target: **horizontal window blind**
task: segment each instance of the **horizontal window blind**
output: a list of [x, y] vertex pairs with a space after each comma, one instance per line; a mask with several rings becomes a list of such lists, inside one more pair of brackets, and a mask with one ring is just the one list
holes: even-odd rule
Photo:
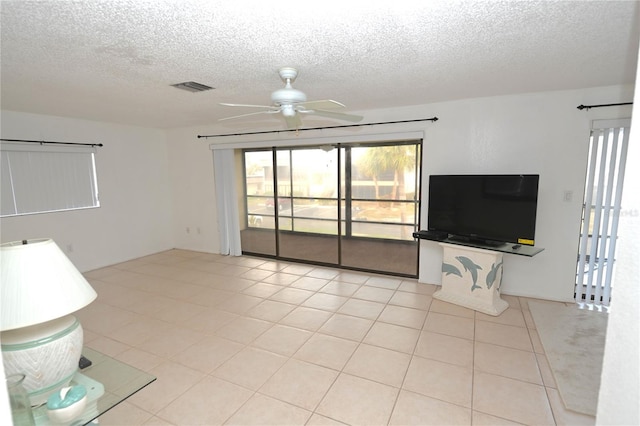
[[0, 146], [0, 184], [1, 198], [0, 213], [2, 217], [67, 210], [99, 207], [97, 179], [95, 164], [95, 147], [34, 145], [3, 142]]

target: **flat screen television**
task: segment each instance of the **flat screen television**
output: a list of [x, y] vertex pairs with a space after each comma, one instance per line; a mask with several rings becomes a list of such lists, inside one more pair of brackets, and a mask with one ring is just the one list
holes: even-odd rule
[[536, 219], [539, 175], [431, 175], [429, 179], [428, 220], [428, 231], [440, 234], [449, 234], [449, 238], [492, 245], [511, 243], [534, 246]]

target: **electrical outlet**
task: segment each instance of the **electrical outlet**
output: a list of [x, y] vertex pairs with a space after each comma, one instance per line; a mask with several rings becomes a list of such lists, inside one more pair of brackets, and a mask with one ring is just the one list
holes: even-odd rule
[[67, 248], [67, 252], [70, 253], [72, 253], [74, 251], [73, 246], [72, 244], [68, 244], [66, 248]]
[[186, 227], [186, 233], [189, 234], [190, 234], [190, 227]]
[[571, 190], [564, 190], [563, 195], [563, 201], [567, 202], [571, 202], [573, 198], [573, 191]]

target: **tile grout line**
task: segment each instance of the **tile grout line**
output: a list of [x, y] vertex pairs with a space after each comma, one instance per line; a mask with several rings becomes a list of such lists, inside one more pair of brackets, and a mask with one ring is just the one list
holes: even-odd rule
[[[401, 305], [391, 305], [390, 302], [391, 300], [398, 292], [416, 294], [422, 294], [420, 293], [416, 293], [403, 291], [399, 288], [402, 284], [402, 280], [400, 280], [400, 284], [395, 288], [393, 293], [387, 302], [382, 305], [384, 305], [380, 311], [376, 316], [376, 318], [371, 320], [372, 321], [366, 332], [364, 334], [362, 338], [357, 341], [357, 346], [339, 371], [334, 380], [322, 397], [311, 412], [312, 413], [307, 422], [316, 414], [320, 415], [322, 414], [316, 413], [317, 409], [337, 380], [340, 376], [340, 374], [349, 374], [344, 372], [344, 370], [359, 348], [363, 345], [364, 341], [371, 331], [374, 326], [378, 323], [387, 324], [413, 329], [413, 327], [408, 327], [400, 324], [388, 323], [380, 319], [381, 316], [385, 309], [390, 306], [396, 306], [409, 309], [418, 309], [418, 308]], [[360, 289], [366, 286], [371, 288], [388, 289], [387, 287], [382, 287], [370, 285], [367, 286], [366, 282], [372, 277], [370, 276], [364, 283], [360, 284], [356, 291], [346, 298], [345, 302], [340, 305], [341, 306], [334, 310], [328, 311], [332, 314], [315, 330], [311, 330], [301, 329], [303, 330], [311, 332], [310, 336], [305, 341], [292, 355], [288, 355], [286, 361], [269, 377], [265, 383], [273, 377], [277, 372], [281, 370], [288, 361], [293, 359], [313, 365], [316, 365], [324, 368], [328, 368], [318, 364], [312, 363], [302, 360], [297, 360], [294, 356], [306, 342], [307, 342], [316, 335], [325, 335], [319, 331], [321, 327], [335, 315], [339, 313], [338, 310], [346, 303], [350, 300], [361, 300], [369, 302], [378, 303], [382, 303], [378, 301], [374, 301], [366, 299], [361, 299], [357, 297], [354, 297], [355, 293]], [[397, 403], [407, 377], [411, 362], [416, 355], [416, 349], [420, 339], [421, 334], [424, 330], [429, 313], [436, 311], [431, 311], [432, 307], [431, 302], [432, 304], [433, 299], [432, 298], [422, 322], [421, 328], [417, 329], [419, 334], [417, 339], [413, 346], [411, 354], [411, 359], [408, 365], [399, 388], [393, 405], [389, 415], [388, 424], [393, 414]], [[294, 305], [294, 309], [286, 315], [276, 321], [268, 321], [272, 323], [271, 326], [258, 335], [252, 340], [247, 343], [243, 343], [243, 349], [250, 346], [254, 341], [276, 325], [297, 328], [297, 327], [284, 324], [281, 321], [289, 315], [294, 310], [300, 307], [304, 307], [303, 304], [304, 302], [314, 295], [319, 294], [332, 294], [330, 293], [324, 293], [320, 291], [330, 283], [334, 281], [342, 282], [334, 279], [329, 279], [326, 285], [317, 289], [313, 291], [313, 294], [303, 301], [298, 303]], [[473, 414], [473, 387], [475, 376], [475, 353], [476, 333], [476, 329], [477, 321], [481, 321], [477, 318], [474, 312], [473, 325], [474, 323], [473, 330], [474, 330], [473, 337], [474, 347], [473, 345], [472, 366], [473, 371], [472, 380], [472, 391], [471, 410], [471, 414]], [[257, 389], [259, 390], [252, 391], [252, 397], [257, 394], [265, 395], [260, 393], [260, 388], [265, 385], [263, 384]], [[253, 308], [250, 308], [242, 313], [240, 316], [247, 318], [254, 318], [248, 316], [247, 312]], [[262, 301], [271, 300], [270, 297], [252, 296], [262, 299]], [[327, 312], [327, 310], [311, 306], [305, 306], [308, 308], [313, 309], [317, 309], [322, 311]], [[263, 281], [261, 280], [247, 279], [255, 283], [251, 285], [255, 285]], [[530, 342], [533, 349], [533, 343], [531, 339], [531, 335], [530, 331], [528, 327], [527, 327]], [[357, 318], [363, 318], [356, 315], [346, 314], [340, 314]], [[169, 358], [163, 357], [163, 361], [175, 362]], [[282, 287], [284, 288], [292, 287], [291, 286], [295, 281]], [[153, 318], [154, 319], [172, 324], [172, 325], [176, 325], [175, 323]], [[248, 400], [241, 405], [238, 409], [239, 411], [246, 403]], [[236, 291], [235, 294], [245, 294], [241, 291]], [[373, 346], [379, 347], [385, 349], [389, 349], [384, 347], [373, 344]], [[210, 373], [204, 373], [203, 378], [210, 375]], [[122, 308], [112, 305], [108, 305], [121, 310]], [[155, 275], [147, 275], [153, 278], [159, 278]], [[137, 315], [149, 315], [147, 314], [138, 314], [137, 312], [133, 312]], [[125, 269], [122, 271], [131, 272], [129, 269]], [[188, 347], [191, 347], [198, 343], [193, 343]], [[229, 419], [234, 416], [237, 411], [229, 417]], [[249, 269], [256, 269], [257, 265]], [[206, 308], [218, 309], [213, 307], [208, 307]], [[306, 275], [301, 275], [301, 277], [305, 276], [309, 273], [308, 271]], [[334, 296], [345, 297], [345, 296], [334, 295]], [[129, 345], [125, 343], [125, 346], [129, 347]], [[152, 416], [157, 416], [157, 414], [152, 414]], [[106, 337], [101, 334], [99, 335], [102, 337]], [[337, 337], [329, 334], [328, 336]], [[197, 382], [198, 384], [202, 379], [202, 378]], [[381, 383], [374, 380], [373, 381], [377, 383]], [[535, 356], [535, 348], [533, 352]], [[504, 325], [511, 325], [509, 324], [501, 324]], [[538, 369], [540, 368], [537, 362]], [[282, 401], [290, 404], [287, 401]], [[263, 303], [261, 301], [257, 304]], [[400, 351], [401, 354], [405, 352]], [[547, 394], [547, 400], [548, 398], [548, 391]], [[184, 281], [178, 280], [176, 280], [182, 282]], [[206, 285], [201, 287], [207, 287]], [[218, 380], [224, 380], [223, 378]], [[366, 380], [370, 380], [372, 379], [364, 379]], [[184, 301], [190, 303], [192, 302]], [[145, 350], [139, 349], [140, 350], [144, 351]], [[230, 360], [233, 356], [229, 358]], [[545, 385], [545, 390], [547, 389]], [[278, 400], [278, 398], [273, 398]], [[294, 406], [298, 405], [292, 404]], [[143, 408], [142, 410], [146, 412]], [[126, 324], [130, 324], [130, 322]], [[399, 351], [393, 350], [397, 352]], [[281, 354], [277, 354], [281, 356]], [[193, 283], [187, 282], [193, 284]]]

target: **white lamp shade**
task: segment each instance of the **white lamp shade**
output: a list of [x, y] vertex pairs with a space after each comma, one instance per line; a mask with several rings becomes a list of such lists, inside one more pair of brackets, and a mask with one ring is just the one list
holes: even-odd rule
[[65, 316], [84, 307], [93, 301], [97, 296], [96, 292], [51, 238], [24, 241], [17, 241], [0, 245], [1, 290], [0, 299], [0, 332], [38, 324]]

